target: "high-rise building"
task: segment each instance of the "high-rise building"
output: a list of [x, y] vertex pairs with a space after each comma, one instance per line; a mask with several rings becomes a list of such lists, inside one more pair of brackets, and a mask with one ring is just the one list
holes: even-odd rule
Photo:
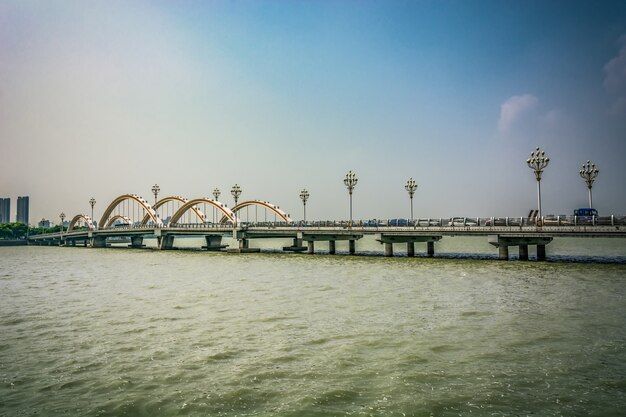
[[22, 223], [29, 224], [29, 196], [18, 196], [17, 205], [17, 213], [16, 220], [18, 223]]
[[50, 221], [44, 218], [43, 218], [39, 221], [38, 226], [38, 227], [49, 228], [50, 226]]
[[0, 224], [5, 223], [10, 223], [10, 213], [11, 199], [9, 198], [0, 198]]

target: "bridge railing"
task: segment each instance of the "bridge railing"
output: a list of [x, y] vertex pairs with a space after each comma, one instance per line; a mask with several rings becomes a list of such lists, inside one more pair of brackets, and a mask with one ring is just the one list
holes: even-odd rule
[[[540, 219], [532, 217], [485, 217], [419, 218], [414, 220], [400, 219], [379, 219], [350, 221], [344, 220], [327, 220], [282, 222], [278, 221], [264, 222], [240, 222], [237, 227], [250, 228], [258, 227], [263, 228], [318, 228], [322, 227], [335, 228], [371, 229], [410, 228], [419, 229], [433, 227], [439, 228], [444, 227], [460, 227], [464, 228], [481, 227], [528, 227], [551, 226], [615, 226], [626, 225], [626, 216], [581, 217], [577, 216], [554, 216], [548, 215]], [[232, 224], [208, 223], [178, 223], [165, 226], [176, 228], [202, 229], [213, 228], [218, 229], [231, 228]]]
[[[237, 227], [245, 227], [276, 228], [280, 227], [299, 228], [317, 228], [321, 227], [340, 228], [360, 228], [370, 230], [375, 229], [406, 228], [423, 229], [433, 227], [439, 228], [444, 227], [460, 227], [464, 228], [481, 227], [505, 227], [574, 226], [626, 226], [626, 216], [588, 216], [548, 215], [541, 218], [530, 217], [463, 217], [441, 218], [418, 218], [413, 220], [403, 219], [378, 219], [350, 221], [344, 220], [326, 220], [285, 222], [281, 221], [259, 222], [239, 222]], [[118, 225], [103, 229], [98, 229], [98, 231], [108, 230], [112, 231], [133, 230], [150, 230], [156, 227], [195, 229], [226, 229], [234, 227], [231, 223], [226, 224], [209, 222], [205, 223], [173, 223], [163, 226], [157, 226], [153, 224], [138, 224]], [[85, 232], [75, 230], [73, 232]]]

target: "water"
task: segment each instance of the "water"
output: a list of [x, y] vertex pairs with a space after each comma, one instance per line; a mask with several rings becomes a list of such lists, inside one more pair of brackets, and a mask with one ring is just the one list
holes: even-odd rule
[[[556, 262], [493, 261], [494, 250], [487, 245], [465, 260], [452, 250], [435, 259], [369, 256], [317, 256], [277, 253], [240, 255], [203, 252], [39, 247], [0, 248], [0, 416], [325, 416], [348, 415], [381, 416], [590, 416], [622, 416], [626, 401], [626, 262], [622, 262], [624, 243], [604, 242], [607, 251], [584, 249], [585, 257], [576, 258], [575, 244], [562, 242], [547, 254]], [[448, 248], [467, 247], [467, 240], [450, 241]], [[192, 240], [181, 240], [180, 246], [194, 246]], [[565, 262], [572, 257], [586, 262]], [[369, 253], [381, 249], [373, 244]]]

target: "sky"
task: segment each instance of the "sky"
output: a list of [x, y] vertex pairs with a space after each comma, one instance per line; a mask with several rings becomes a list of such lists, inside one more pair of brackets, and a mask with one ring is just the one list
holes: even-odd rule
[[577, 172], [588, 159], [601, 169], [593, 188], [594, 205], [602, 215], [626, 213], [626, 2], [622, 1], [278, 1], [139, 1], [5, 0], [0, 3], [0, 197], [11, 197], [13, 218], [18, 195], [30, 195], [30, 222], [90, 212], [89, 198], [96, 198], [96, 218], [116, 196], [134, 192], [152, 201], [151, 187], [158, 183], [162, 194], [196, 198], [210, 196], [214, 188], [222, 189], [222, 200], [232, 205], [229, 189], [237, 182], [243, 191], [240, 201], [258, 199], [277, 204], [295, 219], [303, 218], [300, 190], [308, 189], [307, 219], [348, 219], [349, 201], [343, 178], [350, 169], [359, 179], [353, 195], [354, 219], [410, 217], [409, 198], [404, 186], [410, 177], [419, 184], [414, 199], [414, 217], [524, 216], [537, 207], [536, 178], [525, 162], [537, 145], [551, 158], [541, 183], [543, 214], [572, 214], [575, 208], [588, 206], [587, 188]]

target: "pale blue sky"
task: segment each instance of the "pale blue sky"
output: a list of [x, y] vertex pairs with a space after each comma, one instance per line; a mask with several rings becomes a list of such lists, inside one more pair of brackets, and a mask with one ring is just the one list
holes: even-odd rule
[[148, 197], [155, 181], [164, 194], [203, 197], [219, 186], [225, 198], [234, 182], [243, 186], [243, 199], [271, 200], [299, 219], [301, 215], [300, 189], [309, 189], [308, 218], [348, 218], [348, 199], [342, 179], [350, 168], [360, 177], [354, 196], [355, 218], [408, 217], [408, 198], [403, 187], [409, 177], [416, 179], [415, 216], [522, 216], [536, 206], [536, 182], [524, 161], [537, 144], [546, 150], [552, 161], [542, 183], [544, 213], [567, 214], [587, 202], [587, 192], [577, 170], [589, 158], [602, 170], [594, 188], [594, 203], [602, 214], [626, 214], [626, 3], [615, 1], [168, 1], [2, 1], [0, 11], [0, 196], [15, 197], [31, 195], [31, 223], [43, 217], [56, 221], [59, 213], [89, 212], [89, 197], [97, 199], [96, 214], [118, 194], [135, 193]]

